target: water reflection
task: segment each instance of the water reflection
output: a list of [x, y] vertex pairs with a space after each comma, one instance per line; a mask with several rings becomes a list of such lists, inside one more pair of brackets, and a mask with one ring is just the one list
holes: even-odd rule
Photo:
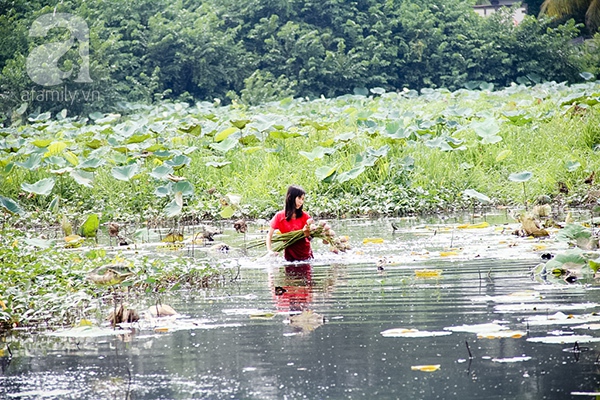
[[[222, 288], [165, 295], [164, 301], [192, 320], [205, 322], [186, 330], [165, 333], [143, 330], [131, 336], [76, 340], [18, 333], [10, 340], [13, 357], [9, 362], [7, 352], [1, 353], [0, 398], [45, 399], [281, 399], [285, 398], [336, 399], [361, 398], [394, 399], [570, 399], [572, 392], [593, 392], [600, 388], [599, 343], [580, 344], [580, 352], [562, 351], [576, 346], [528, 342], [527, 338], [577, 331], [568, 325], [526, 327], [527, 317], [556, 311], [568, 305], [571, 314], [598, 311], [599, 292], [594, 284], [556, 286], [537, 281], [529, 274], [540, 258], [527, 250], [532, 243], [521, 239], [516, 247], [498, 246], [508, 238], [492, 228], [488, 234], [438, 230], [436, 234], [413, 228], [418, 221], [405, 220], [394, 234], [386, 222], [342, 221], [336, 230], [357, 238], [381, 236], [384, 244], [357, 246], [357, 252], [346, 256], [319, 255], [310, 264], [261, 264], [246, 262], [240, 270], [240, 282]], [[491, 339], [464, 331], [437, 337], [383, 337], [380, 332], [393, 328], [442, 331], [447, 327], [497, 322], [514, 330], [528, 331], [523, 337]], [[458, 256], [442, 257], [438, 253], [450, 244], [464, 248]], [[511, 302], [517, 292], [540, 292], [531, 303], [523, 298]], [[375, 262], [383, 255], [392, 260], [381, 274]], [[428, 373], [410, 368], [419, 365], [440, 365], [439, 369]], [[324, 316], [326, 323], [312, 321], [308, 313]], [[416, 274], [416, 271], [440, 270], [439, 274]], [[293, 317], [305, 314], [306, 319], [293, 324]], [[251, 318], [258, 311], [270, 318]], [[587, 330], [587, 334], [599, 337], [598, 331]]]
[[[302, 263], [300, 264], [290, 264], [283, 267], [284, 272], [282, 277], [276, 277], [272, 276], [270, 279], [272, 290], [278, 312], [299, 312], [311, 310], [311, 305], [313, 292], [312, 271], [312, 265], [308, 263]], [[277, 271], [273, 271], [270, 275], [279, 275]]]

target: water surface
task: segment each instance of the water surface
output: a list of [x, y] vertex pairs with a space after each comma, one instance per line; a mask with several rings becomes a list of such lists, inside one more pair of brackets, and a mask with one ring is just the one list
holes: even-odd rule
[[[558, 251], [566, 246], [553, 240], [541, 241], [512, 237], [501, 216], [489, 217], [490, 229], [455, 229], [459, 221], [394, 220], [400, 230], [393, 232], [389, 221], [332, 221], [336, 232], [350, 235], [354, 249], [347, 255], [334, 255], [315, 242], [316, 258], [311, 264], [285, 265], [281, 259], [256, 259], [260, 251], [239, 259], [240, 278], [222, 288], [178, 293], [162, 299], [184, 315], [180, 328], [157, 332], [146, 324], [132, 334], [94, 338], [65, 338], [17, 332], [7, 340], [13, 356], [9, 361], [6, 349], [1, 360], [0, 397], [24, 399], [354, 399], [545, 399], [592, 398], [582, 394], [600, 391], [598, 343], [581, 343], [579, 352], [572, 352], [573, 343], [555, 344], [530, 342], [528, 338], [562, 335], [585, 334], [600, 338], [600, 331], [576, 329], [572, 323], [540, 325], [525, 322], [530, 316], [551, 316], [561, 310], [576, 316], [597, 312], [598, 287], [588, 282], [568, 284], [530, 275], [530, 270], [540, 262], [540, 253]], [[420, 331], [450, 332], [445, 328], [494, 322], [525, 334], [521, 337], [488, 339], [466, 331], [431, 337], [384, 337], [381, 332], [394, 328], [416, 329]], [[384, 243], [362, 244], [362, 238], [383, 238]], [[410, 367], [440, 365], [438, 370], [427, 372]], [[227, 231], [222, 240], [240, 241]], [[304, 321], [289, 321], [303, 311]]]

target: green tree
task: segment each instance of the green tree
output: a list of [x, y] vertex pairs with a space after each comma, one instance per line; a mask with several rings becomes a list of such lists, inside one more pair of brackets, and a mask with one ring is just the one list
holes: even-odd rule
[[539, 13], [558, 18], [561, 22], [569, 18], [573, 18], [578, 22], [584, 22], [590, 34], [596, 33], [600, 25], [600, 0], [545, 0], [542, 4]]

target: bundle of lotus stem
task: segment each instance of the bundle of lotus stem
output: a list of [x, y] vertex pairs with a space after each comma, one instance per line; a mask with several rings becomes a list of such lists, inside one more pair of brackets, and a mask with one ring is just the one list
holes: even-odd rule
[[[306, 222], [310, 232], [309, 237], [322, 239], [324, 245], [328, 245], [330, 250], [335, 253], [343, 252], [350, 249], [348, 241], [348, 237], [344, 236], [338, 237], [328, 224], [324, 221], [316, 222], [311, 218]], [[284, 233], [277, 233], [272, 236], [272, 251], [279, 252], [306, 237], [305, 230], [301, 229]], [[260, 239], [249, 243], [248, 248], [258, 247], [266, 245], [266, 239]]]

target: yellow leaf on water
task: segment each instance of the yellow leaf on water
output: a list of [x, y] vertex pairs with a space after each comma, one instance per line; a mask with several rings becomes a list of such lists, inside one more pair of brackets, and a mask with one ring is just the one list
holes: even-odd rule
[[384, 239], [380, 238], [364, 238], [363, 240], [363, 244], [380, 244], [384, 243]]
[[154, 328], [154, 331], [158, 333], [165, 333], [169, 331], [169, 328], [167, 327], [158, 327]]
[[67, 236], [63, 239], [65, 239], [65, 242], [69, 243], [71, 242], [78, 241], [82, 239], [84, 239], [80, 236], [75, 234]]
[[271, 312], [259, 312], [251, 314], [250, 313], [250, 318], [255, 319], [272, 319], [275, 315], [275, 313]]
[[436, 371], [440, 369], [441, 365], [437, 364], [438, 365], [423, 365], [411, 366], [411, 370], [427, 372], [432, 372]]
[[87, 319], [83, 319], [79, 322], [78, 326], [82, 327], [85, 326], [93, 326], [93, 323], [89, 320]]
[[165, 236], [166, 237], [162, 239], [162, 242], [168, 243], [183, 242], [184, 238], [182, 233], [176, 232], [171, 232]]
[[5, 304], [1, 299], [0, 301], [0, 308], [2, 308], [2, 310], [6, 310], [7, 308]]
[[453, 256], [457, 256], [459, 253], [455, 251], [447, 251], [443, 252], [440, 252], [440, 256], [443, 257]]
[[531, 247], [533, 247], [533, 250], [537, 251], [546, 249], [547, 247], [547, 245], [541, 244], [535, 244]]
[[442, 270], [437, 269], [435, 270], [415, 270], [415, 273], [416, 277], [421, 278], [437, 278], [441, 276]]
[[65, 247], [69, 248], [73, 248], [81, 246], [84, 240], [84, 238], [78, 235], [74, 234], [67, 236], [64, 238], [66, 243]]
[[479, 229], [486, 228], [490, 226], [488, 222], [480, 222], [482, 223], [474, 224], [465, 224], [457, 226], [458, 229]]

